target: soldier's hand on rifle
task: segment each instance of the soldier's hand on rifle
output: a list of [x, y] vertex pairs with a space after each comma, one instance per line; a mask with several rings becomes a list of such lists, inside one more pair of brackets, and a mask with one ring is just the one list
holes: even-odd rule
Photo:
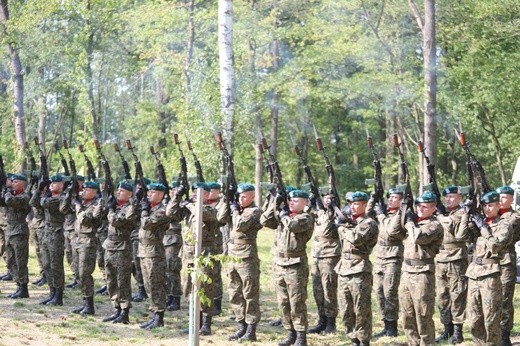
[[377, 216], [382, 215], [386, 213], [386, 206], [381, 202], [377, 202], [374, 206], [374, 212], [375, 212]]
[[135, 195], [135, 199], [138, 201], [141, 201], [143, 198], [145, 194], [144, 188], [139, 184], [136, 187]]
[[150, 204], [147, 198], [143, 198], [140, 203], [141, 209], [141, 211], [149, 211], [150, 208]]
[[187, 189], [187, 187], [182, 184], [178, 186], [175, 195], [175, 199], [176, 201], [180, 201], [181, 200], [183, 195], [186, 193]]
[[437, 205], [437, 213], [441, 215], [445, 215], [447, 214], [447, 210], [445, 206], [440, 202]]
[[418, 219], [417, 214], [410, 210], [405, 215], [405, 224], [409, 222], [411, 222], [416, 223]]
[[112, 195], [113, 196], [110, 196], [106, 204], [106, 209], [109, 210], [115, 211], [117, 203], [117, 202], [116, 198]]
[[279, 216], [281, 220], [282, 219], [289, 216], [289, 210], [285, 209], [283, 209], [279, 212]]
[[488, 226], [483, 217], [477, 214], [471, 214], [470, 217], [470, 219], [480, 231], [482, 236], [485, 237], [486, 237], [490, 234]]
[[285, 196], [280, 193], [277, 193], [275, 199], [275, 205], [278, 210], [285, 201]]
[[232, 214], [236, 212], [240, 211], [240, 207], [239, 203], [233, 202], [234, 203], [230, 203], [230, 211]]
[[473, 205], [473, 201], [470, 199], [466, 199], [463, 204], [464, 211], [467, 213], [469, 213]]
[[43, 192], [47, 186], [48, 184], [46, 183], [48, 182], [43, 179], [41, 179], [38, 184], [38, 190], [39, 192]]

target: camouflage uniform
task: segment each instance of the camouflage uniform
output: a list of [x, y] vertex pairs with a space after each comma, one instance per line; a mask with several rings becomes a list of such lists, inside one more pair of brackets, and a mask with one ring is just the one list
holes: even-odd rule
[[131, 232], [132, 255], [132, 259], [134, 279], [136, 280], [137, 285], [139, 289], [144, 291], [144, 283], [140, 259], [138, 255], [139, 243], [139, 227], [137, 227]]
[[182, 228], [180, 223], [176, 222], [171, 222], [169, 227], [163, 239], [163, 244], [165, 248], [166, 264], [166, 269], [167, 291], [168, 295], [179, 299], [182, 295], [182, 287], [180, 274], [182, 267], [181, 251], [182, 245]]
[[5, 229], [7, 225], [7, 223], [6, 212], [5, 207], [0, 206], [0, 255], [4, 260], [5, 261]]
[[305, 246], [312, 236], [314, 225], [314, 218], [308, 213], [292, 214], [281, 219], [280, 220], [273, 201], [262, 215], [261, 222], [264, 226], [275, 230], [275, 237], [273, 253], [274, 269], [274, 281], [277, 299], [283, 326], [287, 331], [306, 332], [308, 327], [306, 302], [307, 296], [307, 286], [309, 273], [308, 260]]
[[338, 226], [338, 231], [341, 242], [341, 247], [342, 253], [341, 258], [335, 269], [339, 276], [338, 293], [342, 319], [349, 338], [355, 342], [357, 340], [362, 343], [368, 343], [371, 337], [372, 331], [372, 315], [371, 302], [372, 280], [372, 265], [369, 259], [370, 254], [377, 241], [378, 230], [376, 222], [365, 214], [356, 218], [352, 224], [342, 224]]
[[78, 263], [77, 253], [73, 249], [72, 245], [76, 240], [77, 234], [75, 230], [76, 212], [72, 211], [65, 215], [64, 230], [64, 241], [65, 256], [71, 270], [74, 276], [74, 280], [79, 282], [79, 278]]
[[[222, 269], [222, 265], [220, 261], [215, 261], [214, 266], [215, 279], [214, 284], [214, 300], [221, 301], [216, 304], [221, 304], [221, 302], [223, 295]], [[226, 227], [230, 227], [225, 223], [218, 231], [215, 235], [215, 247], [214, 254], [224, 254], [224, 234], [226, 231]], [[218, 210], [223, 203], [223, 200], [219, 200], [217, 201], [208, 201], [208, 204], [213, 206]]]
[[96, 259], [98, 267], [102, 273], [103, 281], [103, 285], [106, 285], [105, 261], [105, 251], [102, 245], [107, 238], [108, 234], [108, 220], [105, 213], [105, 215], [102, 215], [101, 223], [97, 229], [96, 236]]
[[8, 268], [13, 277], [13, 280], [19, 284], [28, 284], [28, 267], [27, 267], [29, 252], [29, 230], [26, 218], [30, 211], [29, 201], [30, 197], [27, 193], [23, 192], [14, 196], [10, 191], [6, 192], [2, 201], [6, 208], [7, 225], [5, 229], [5, 252]]
[[434, 259], [441, 246], [444, 232], [442, 226], [437, 220], [435, 216], [423, 220], [419, 220], [417, 224], [408, 220], [403, 231], [401, 225], [401, 210], [392, 219], [392, 226], [388, 234], [392, 236], [400, 236], [405, 235], [403, 242], [404, 246], [404, 259], [402, 269], [402, 275], [399, 290], [399, 297], [402, 323], [409, 345], [433, 345], [435, 337], [435, 326], [433, 318], [435, 303], [435, 268]]
[[128, 202], [120, 206], [117, 206], [115, 210], [110, 210], [108, 214], [108, 222], [109, 224], [107, 238], [102, 245], [105, 250], [105, 264], [107, 287], [113, 306], [120, 309], [126, 309], [131, 307], [131, 284], [132, 262], [132, 247], [130, 235], [135, 228], [139, 218], [138, 211], [138, 207]]
[[165, 206], [162, 202], [146, 210], [141, 211], [141, 226], [139, 230], [139, 245], [138, 256], [140, 259], [145, 288], [149, 295], [150, 299], [150, 303], [149, 310], [155, 313], [164, 312], [166, 307], [166, 282], [165, 277], [166, 263], [164, 246], [162, 242], [165, 233], [169, 226], [170, 219], [165, 212]]
[[467, 294], [467, 278], [465, 275], [468, 265], [468, 256], [466, 243], [469, 239], [468, 216], [464, 209], [460, 207], [450, 211], [446, 216], [441, 215], [437, 217], [443, 227], [444, 231], [443, 241], [436, 259], [436, 293], [437, 297], [441, 323], [445, 325], [454, 324], [463, 324], [465, 319], [466, 302]]
[[500, 262], [507, 250], [507, 246], [510, 240], [513, 229], [509, 219], [498, 216], [490, 220], [486, 220], [490, 230], [481, 231], [476, 241], [473, 259], [469, 265], [466, 274], [469, 280], [468, 285], [468, 318], [470, 330], [475, 344], [480, 345], [500, 345], [501, 336], [500, 327], [502, 312], [502, 304], [503, 298], [502, 291]]
[[43, 268], [45, 267], [44, 260], [41, 249], [41, 244], [42, 244], [45, 226], [45, 217], [44, 210], [39, 206], [37, 207], [32, 207], [32, 217], [29, 223], [30, 235], [31, 242], [34, 242], [35, 247], [36, 255], [40, 268], [40, 272], [43, 276], [44, 272]]
[[256, 240], [258, 231], [262, 228], [260, 221], [262, 210], [253, 204], [246, 208], [230, 213], [227, 203], [220, 203], [217, 217], [220, 223], [227, 223], [231, 220], [232, 227], [229, 234], [230, 238], [227, 245], [228, 255], [240, 259], [237, 263], [232, 262], [228, 263], [227, 274], [230, 281], [228, 290], [230, 299], [230, 303], [234, 313], [236, 322], [244, 321], [249, 325], [258, 323], [260, 319], [259, 294], [260, 288], [260, 264], [258, 253]]

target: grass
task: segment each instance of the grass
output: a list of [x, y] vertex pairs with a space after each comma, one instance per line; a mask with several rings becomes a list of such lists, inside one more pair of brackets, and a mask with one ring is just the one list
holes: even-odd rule
[[[188, 337], [181, 332], [188, 327], [188, 300], [183, 298], [181, 302], [182, 310], [174, 312], [165, 312], [165, 327], [150, 331], [140, 329], [139, 324], [149, 320], [148, 302], [134, 303], [130, 313], [130, 325], [121, 325], [101, 322], [102, 318], [112, 313], [112, 306], [107, 296], [95, 296], [96, 315], [85, 317], [69, 312], [82, 303], [81, 291], [66, 289], [64, 297], [64, 307], [48, 307], [39, 305], [39, 301], [48, 295], [48, 288], [29, 285], [31, 299], [13, 300], [4, 296], [16, 290], [13, 282], [0, 282], [0, 322], [2, 329], [0, 336], [0, 345], [117, 345], [128, 344], [143, 345], [188, 345]], [[258, 240], [261, 263], [261, 300], [262, 318], [257, 331], [258, 342], [249, 343], [245, 345], [274, 345], [286, 335], [282, 327], [269, 327], [269, 322], [279, 316], [274, 289], [270, 252], [273, 239], [272, 231], [265, 229], [260, 231]], [[213, 335], [209, 337], [201, 337], [201, 345], [232, 345], [237, 343], [227, 341], [227, 336], [234, 332], [235, 323], [229, 319], [227, 294], [225, 290], [223, 307], [226, 312], [220, 316], [214, 317]], [[340, 321], [338, 321], [338, 333], [330, 336], [308, 335], [308, 345], [350, 345], [343, 332]], [[309, 278], [307, 307], [309, 315], [309, 325], [314, 325], [317, 320], [316, 306], [312, 294], [311, 282]], [[399, 338], [382, 338], [371, 342], [372, 345], [406, 345], [406, 339], [401, 331]], [[31, 247], [29, 264], [30, 280], [34, 280], [39, 274], [33, 246]], [[375, 300], [373, 296], [374, 332], [379, 331], [382, 327]], [[516, 315], [520, 314], [520, 289], [516, 289], [514, 303], [517, 308]], [[96, 288], [101, 285], [101, 273], [97, 268], [95, 272]], [[434, 317], [438, 333], [442, 330], [437, 311]], [[465, 339], [470, 340], [469, 330], [465, 329]], [[71, 274], [67, 266], [66, 278], [71, 280]], [[515, 344], [520, 345], [520, 337], [515, 337]], [[516, 321], [514, 331], [520, 330]], [[224, 274], [223, 280], [226, 286], [227, 280]], [[470, 341], [464, 344], [471, 345]]]

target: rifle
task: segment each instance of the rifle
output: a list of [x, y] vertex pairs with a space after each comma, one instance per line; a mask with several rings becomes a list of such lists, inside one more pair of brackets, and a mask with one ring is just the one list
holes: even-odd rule
[[114, 149], [119, 155], [121, 159], [125, 175], [125, 179], [129, 180], [133, 179], [132, 178], [128, 162], [126, 160], [121, 152], [119, 147], [117, 143], [113, 143], [115, 144], [113, 145]]
[[7, 179], [7, 175], [6, 175], [4, 163], [3, 158], [0, 154], [0, 192], [5, 187]]
[[163, 165], [160, 160], [159, 155], [156, 151], [155, 153], [154, 147], [150, 145], [150, 151], [153, 156], [154, 156], [156, 163], [155, 171], [158, 181], [166, 187], [166, 190], [165, 195], [166, 201], [169, 201], [170, 197], [169, 192], [169, 185], [166, 176], [165, 170]]
[[393, 139], [394, 147], [397, 148], [400, 160], [401, 178], [400, 184], [404, 183], [406, 186], [404, 191], [404, 195], [403, 202], [401, 208], [401, 225], [404, 229], [405, 223], [406, 212], [409, 210], [413, 211], [413, 194], [411, 189], [410, 180], [407, 164], [405, 160], [404, 154], [401, 148], [402, 142], [400, 142], [397, 134], [393, 134]]
[[304, 170], [307, 177], [307, 179], [310, 184], [310, 188], [311, 192], [316, 200], [316, 207], [319, 209], [324, 209], [323, 206], [320, 196], [319, 188], [316, 180], [312, 174], [311, 170], [303, 154], [298, 146], [297, 145], [294, 147], [294, 151], [298, 157], [302, 165]]
[[[147, 188], [145, 181], [144, 180], [144, 175], [141, 163], [134, 151], [134, 149], [132, 145], [130, 140], [126, 139], [125, 142], [126, 148], [131, 151], [132, 155], [134, 159], [135, 169], [135, 178], [134, 194], [135, 196], [137, 192], [139, 187], [140, 186], [143, 190], [145, 193]], [[136, 196], [137, 200], [141, 200], [147, 194], [143, 194], [143, 196]]]
[[59, 145], [56, 141], [54, 146], [56, 153], [57, 151], [60, 157], [60, 161], [64, 170], [64, 175], [66, 176], [70, 176], [70, 173], [67, 161], [61, 151]]
[[27, 186], [26, 192], [30, 194], [34, 187], [35, 186], [37, 185], [38, 181], [38, 174], [36, 166], [36, 162], [32, 152], [29, 147], [29, 143], [25, 141], [24, 148], [25, 154], [28, 161], [30, 170], [29, 171], [30, 182]]
[[431, 190], [437, 197], [437, 206], [438, 212], [442, 214], [446, 214], [446, 209], [441, 200], [441, 193], [438, 186], [435, 173], [435, 166], [431, 162], [429, 158], [426, 154], [422, 141], [418, 141], [417, 148], [418, 146], [418, 151], [422, 153], [425, 160], [427, 164], [427, 169], [429, 176], [429, 183]]
[[183, 154], [178, 136], [175, 132], [173, 135], [174, 143], [178, 148], [180, 156], [180, 164], [181, 168], [179, 174], [177, 182], [178, 187], [179, 186], [183, 185], [186, 189], [186, 200], [190, 200], [190, 188], [188, 178], [187, 164], [186, 159]]
[[234, 168], [234, 163], [231, 155], [227, 149], [223, 140], [221, 132], [218, 132], [216, 136], [218, 147], [218, 149], [222, 152], [226, 166], [226, 191], [225, 193], [228, 206], [232, 203], [238, 203], [238, 196], [237, 192], [238, 186], [235, 175]]
[[271, 183], [271, 185], [274, 181], [274, 174], [271, 166], [269, 160], [268, 156], [266, 154], [266, 148], [263, 141], [265, 141], [263, 137], [262, 136], [262, 141], [259, 142], [258, 145], [259, 148], [261, 153], [262, 153], [265, 164], [265, 167], [268, 174], [269, 179], [269, 183]]
[[39, 148], [40, 162], [41, 181], [45, 183], [47, 185], [50, 181], [49, 177], [49, 173], [47, 159], [39, 141], [37, 137], [34, 137], [34, 141], [36, 146]]
[[187, 140], [188, 149], [189, 149], [193, 156], [194, 160], [195, 168], [196, 168], [197, 180], [199, 182], [203, 182], [205, 181], [203, 176], [202, 169], [200, 162], [197, 157], [189, 140]]
[[75, 164], [75, 162], [71, 155], [69, 150], [69, 146], [67, 140], [63, 139], [62, 144], [63, 142], [63, 146], [66, 150], [68, 155], [71, 178], [72, 185], [71, 189], [71, 195], [75, 194], [76, 195], [77, 194], [79, 190], [79, 186], [77, 178], [77, 170]]
[[375, 149], [371, 136], [369, 136], [367, 131], [367, 140], [368, 146], [371, 150], [373, 156], [374, 176], [374, 204], [381, 203], [383, 202], [384, 192], [384, 188], [382, 180], [382, 169], [380, 160], [378, 155]]
[[90, 181], [95, 181], [96, 179], [96, 175], [95, 170], [92, 163], [86, 154], [84, 146], [80, 144], [78, 147], [79, 151], [83, 154], [87, 167], [87, 179]]
[[283, 183], [282, 174], [278, 163], [274, 155], [270, 150], [271, 146], [268, 145], [265, 137], [262, 137], [262, 146], [268, 153], [269, 159], [268, 157], [269, 166], [273, 173], [273, 182], [276, 188], [276, 193], [281, 197], [278, 201], [276, 206], [278, 210], [289, 211], [288, 196], [285, 187]]
[[114, 194], [115, 188], [114, 183], [111, 176], [111, 172], [109, 164], [106, 158], [102, 152], [100, 144], [98, 140], [94, 138], [93, 142], [104, 170], [105, 180], [104, 187], [102, 192], [102, 196], [107, 204], [111, 196], [112, 197], [115, 198]]

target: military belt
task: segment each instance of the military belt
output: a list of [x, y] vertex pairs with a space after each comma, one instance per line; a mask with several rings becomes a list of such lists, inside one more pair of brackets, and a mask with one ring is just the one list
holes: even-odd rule
[[369, 258], [369, 256], [367, 255], [348, 253], [343, 253], [343, 259], [348, 260], [368, 260]]
[[465, 244], [460, 242], [458, 243], [454, 243], [442, 244], [440, 248], [441, 250], [448, 249], [446, 250], [451, 250], [463, 248]]
[[139, 239], [139, 243], [145, 245], [157, 245], [162, 244], [162, 241], [157, 239]]
[[63, 222], [55, 223], [49, 222], [45, 224], [47, 225], [45, 226], [54, 228], [58, 227], [62, 228], [63, 226]]
[[384, 246], [398, 246], [402, 245], [402, 241], [392, 240], [379, 240], [379, 245]]
[[496, 264], [500, 263], [500, 259], [498, 258], [487, 258], [477, 257], [473, 257], [473, 263], [477, 264], [478, 265], [492, 264]]
[[[202, 242], [202, 247], [211, 247], [215, 245], [211, 242]], [[186, 244], [185, 246], [188, 248], [195, 248], [195, 245]]]
[[230, 239], [229, 242], [229, 244], [240, 245], [251, 245], [256, 244], [256, 240], [254, 239]]
[[304, 250], [296, 252], [288, 252], [286, 253], [282, 252], [278, 253], [278, 257], [283, 258], [295, 258], [304, 256], [306, 253], [306, 251]]
[[321, 236], [315, 236], [314, 239], [314, 241], [319, 242], [338, 242], [339, 240], [340, 239], [334, 238], [329, 238]]
[[122, 241], [131, 240], [129, 239], [131, 238], [120, 235], [110, 234], [112, 235], [108, 235], [108, 239], [111, 241]]
[[425, 265], [434, 264], [434, 259], [432, 258], [427, 258], [423, 259], [404, 259], [404, 263], [407, 265], [414, 266], [418, 266]]
[[81, 239], [91, 239], [95, 238], [95, 235], [93, 234], [78, 233], [77, 237]]

